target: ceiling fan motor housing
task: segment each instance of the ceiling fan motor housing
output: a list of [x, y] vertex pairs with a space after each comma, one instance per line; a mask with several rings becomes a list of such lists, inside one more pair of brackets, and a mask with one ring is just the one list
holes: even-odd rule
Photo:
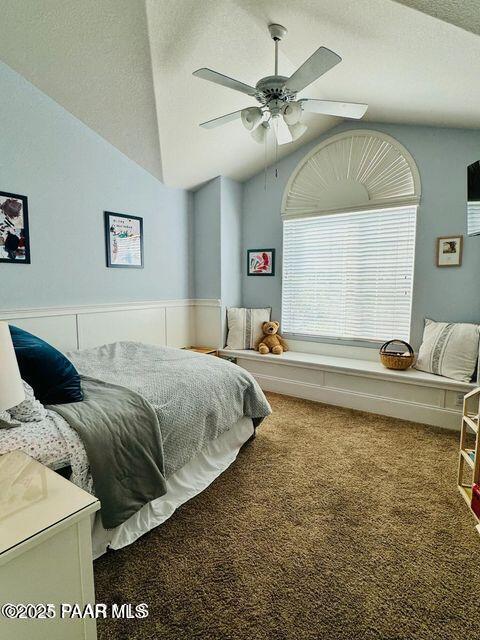
[[285, 84], [289, 78], [283, 76], [275, 75], [262, 78], [256, 85], [256, 99], [264, 106], [273, 100], [280, 100], [284, 102], [294, 101], [296, 97], [296, 93], [291, 91], [286, 88]]

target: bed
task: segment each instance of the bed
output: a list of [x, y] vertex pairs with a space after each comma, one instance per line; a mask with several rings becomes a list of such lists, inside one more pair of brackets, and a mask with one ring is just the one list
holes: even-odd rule
[[[217, 358], [188, 351], [133, 342], [119, 342], [114, 344], [66, 353], [80, 374], [86, 398], [81, 402], [48, 406], [45, 419], [40, 423], [25, 423], [16, 428], [0, 430], [0, 454], [18, 448], [55, 470], [71, 468], [71, 481], [98, 496], [104, 505], [92, 524], [93, 557], [99, 557], [108, 549], [119, 549], [131, 543], [172, 515], [177, 507], [203, 490], [234, 461], [240, 449], [254, 434], [256, 426], [270, 413], [270, 406], [252, 376], [235, 365]], [[151, 459], [158, 454], [161, 448], [160, 463]], [[106, 469], [109, 465], [113, 470], [113, 481]], [[150, 465], [155, 473], [147, 472]]]

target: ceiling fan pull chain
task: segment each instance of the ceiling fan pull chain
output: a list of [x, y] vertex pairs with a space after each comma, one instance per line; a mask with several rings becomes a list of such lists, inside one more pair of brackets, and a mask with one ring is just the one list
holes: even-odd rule
[[275, 178], [278, 178], [278, 126], [279, 128], [278, 120], [278, 116], [275, 120], [276, 130], [275, 140], [274, 142], [275, 148], [274, 146], [275, 152], [275, 156], [274, 160], [275, 164]]
[[268, 144], [268, 135], [266, 135], [264, 141], [264, 190], [266, 193], [267, 189], [267, 166], [268, 148], [267, 150]]

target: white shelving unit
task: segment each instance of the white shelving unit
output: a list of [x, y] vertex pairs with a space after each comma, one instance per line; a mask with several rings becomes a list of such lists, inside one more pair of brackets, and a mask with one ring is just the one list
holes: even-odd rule
[[[472, 485], [480, 483], [480, 440], [479, 436], [480, 426], [480, 386], [464, 396], [460, 443], [458, 470], [458, 478], [457, 482], [459, 490], [475, 519], [476, 523], [476, 529], [480, 534], [480, 520], [471, 508], [472, 496]], [[469, 483], [465, 482], [466, 466], [470, 470], [472, 481]], [[471, 441], [469, 445], [469, 438]]]

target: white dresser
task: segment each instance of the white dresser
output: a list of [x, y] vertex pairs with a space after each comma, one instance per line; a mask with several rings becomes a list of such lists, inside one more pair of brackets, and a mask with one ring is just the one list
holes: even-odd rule
[[[60, 618], [61, 603], [78, 604], [83, 609], [85, 604], [95, 602], [91, 541], [91, 515], [101, 507], [97, 499], [20, 451], [0, 456], [0, 639], [8, 640], [94, 640], [96, 636], [96, 624], [94, 618]], [[52, 606], [23, 608], [5, 607], [5, 603], [18, 604], [43, 604]], [[41, 615], [40, 619], [7, 619], [6, 615], [21, 615], [31, 617]]]

